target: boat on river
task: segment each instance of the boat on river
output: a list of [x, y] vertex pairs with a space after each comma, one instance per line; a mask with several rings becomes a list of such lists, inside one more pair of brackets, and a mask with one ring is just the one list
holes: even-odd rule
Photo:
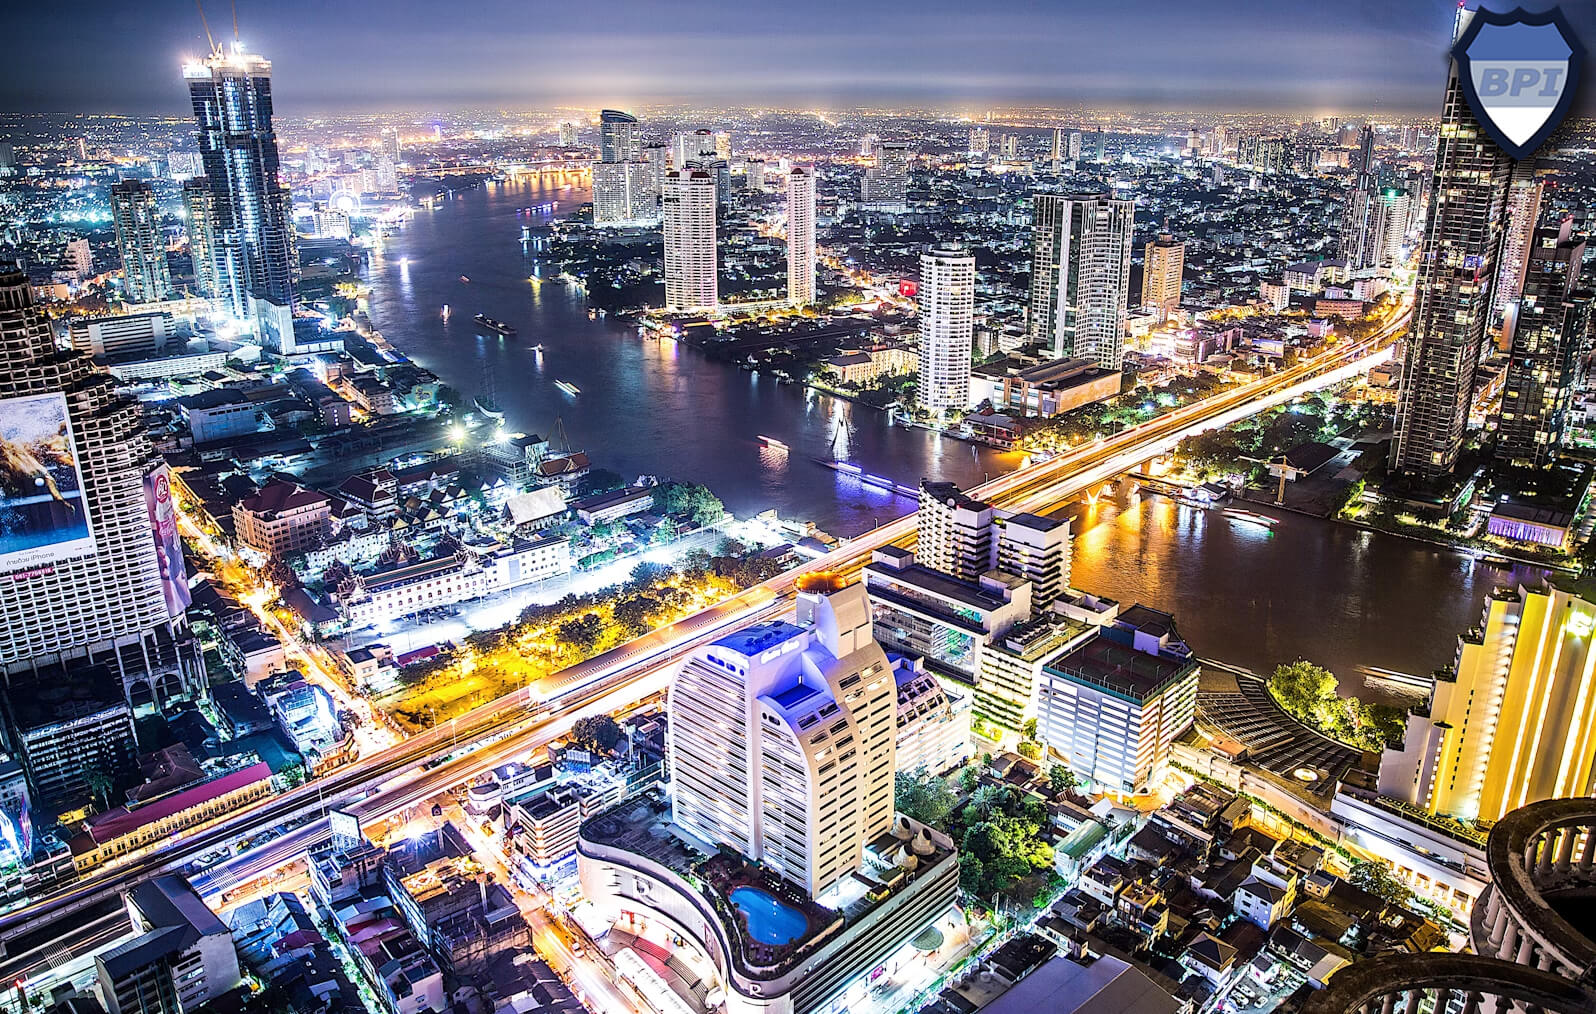
[[580, 390], [576, 385], [564, 380], [557, 380], [555, 386], [567, 394], [574, 397], [580, 394]]
[[473, 319], [478, 326], [487, 331], [498, 334], [502, 337], [512, 337], [517, 334], [516, 327], [479, 313]]

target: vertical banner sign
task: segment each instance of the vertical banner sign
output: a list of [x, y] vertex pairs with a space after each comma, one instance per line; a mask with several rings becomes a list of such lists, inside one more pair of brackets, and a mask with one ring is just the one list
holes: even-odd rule
[[143, 481], [145, 500], [160, 568], [164, 598], [170, 615], [174, 617], [181, 615], [191, 602], [191, 598], [177, 522], [176, 508], [171, 496], [169, 467], [163, 463], [145, 477]]

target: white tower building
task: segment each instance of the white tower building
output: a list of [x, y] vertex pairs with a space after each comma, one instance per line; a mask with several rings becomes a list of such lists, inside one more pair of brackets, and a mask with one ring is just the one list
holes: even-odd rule
[[949, 245], [927, 249], [921, 253], [918, 298], [920, 337], [920, 375], [918, 398], [923, 407], [935, 415], [963, 411], [969, 407], [974, 314], [975, 262], [973, 254], [962, 246]]
[[666, 174], [662, 203], [664, 244], [665, 299], [667, 310], [682, 312], [710, 310], [718, 305], [716, 198], [716, 179], [713, 173], [702, 170], [675, 170]]
[[1104, 194], [1068, 195], [1038, 193], [1035, 198], [1032, 233], [1033, 255], [1028, 317], [1031, 339], [1047, 346], [1055, 357], [1076, 357], [1090, 360], [1105, 369], [1120, 370], [1122, 363], [1122, 338], [1127, 310], [1134, 203]]
[[865, 844], [893, 827], [896, 684], [884, 652], [872, 637], [870, 605], [863, 584], [843, 586], [822, 575], [800, 587], [795, 622], [766, 622], [736, 632], [694, 652], [678, 675], [669, 695], [669, 750], [675, 823], [706, 843], [728, 846], [814, 896], [861, 867]]
[[795, 307], [814, 303], [816, 287], [815, 204], [815, 176], [813, 170], [802, 167], [793, 167], [787, 178], [787, 255], [789, 300]]

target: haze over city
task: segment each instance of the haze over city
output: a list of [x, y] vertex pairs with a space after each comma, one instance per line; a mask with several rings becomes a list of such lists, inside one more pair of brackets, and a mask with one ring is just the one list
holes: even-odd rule
[[[412, 0], [340, 3], [238, 1], [240, 35], [254, 50], [271, 53], [279, 73], [278, 102], [284, 114], [585, 104], [624, 107], [669, 101], [827, 108], [890, 103], [966, 111], [994, 103], [1161, 107], [1165, 109], [1432, 112], [1444, 55], [1433, 42], [1450, 27], [1454, 6], [1442, 0], [1326, 4], [1307, 0], [1148, 0], [979, 4], [934, 0], [909, 8], [881, 0], [823, 0], [788, 11], [729, 0], [693, 0], [665, 5], [649, 0], [586, 4], [533, 4], [502, 0], [462, 8]], [[168, 84], [170, 69], [186, 55], [204, 54], [206, 39], [194, 5], [175, 0], [132, 4], [92, 0], [72, 5], [24, 5], [11, 14], [12, 39], [29, 38], [0, 65], [0, 92], [13, 110], [183, 113]], [[205, 11], [216, 40], [232, 38], [232, 8], [213, 0]], [[1596, 8], [1580, 3], [1564, 5], [1586, 36], [1596, 34]], [[1550, 6], [1543, 0], [1528, 0], [1531, 11]]]

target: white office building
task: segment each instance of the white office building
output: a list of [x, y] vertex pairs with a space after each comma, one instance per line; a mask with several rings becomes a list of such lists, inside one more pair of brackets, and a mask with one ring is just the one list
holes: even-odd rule
[[918, 298], [920, 338], [920, 377], [918, 395], [921, 406], [936, 416], [962, 412], [970, 407], [970, 376], [974, 323], [975, 261], [973, 253], [961, 246], [949, 245], [929, 248], [921, 253]]
[[1072, 553], [1070, 520], [1004, 510], [970, 497], [952, 483], [922, 480], [917, 515], [917, 559], [925, 566], [970, 582], [993, 570], [1032, 582], [1032, 604], [1037, 610], [1045, 609], [1069, 587]]
[[702, 170], [676, 170], [666, 174], [663, 196], [665, 299], [667, 310], [681, 312], [713, 310], [718, 304], [716, 197], [716, 179], [713, 173]]
[[1036, 193], [1032, 232], [1032, 271], [1027, 320], [1031, 340], [1048, 348], [1053, 356], [1084, 358], [1105, 369], [1118, 370], [1122, 367], [1122, 342], [1128, 300], [1134, 203], [1105, 194], [1067, 195]]
[[1038, 737], [1082, 779], [1089, 779], [1108, 792], [1144, 792], [1167, 763], [1172, 742], [1195, 718], [1199, 671], [1196, 657], [1179, 638], [1170, 615], [1136, 604], [1106, 625], [1076, 628], [1081, 632], [1063, 651], [1049, 659], [1041, 669], [1037, 691]]
[[844, 587], [816, 586], [799, 594], [796, 622], [772, 621], [738, 631], [692, 654], [669, 693], [669, 748], [675, 820], [688, 833], [704, 841], [728, 846], [815, 896], [861, 866], [864, 844], [892, 827], [896, 684], [885, 654], [872, 637], [869, 603], [862, 584]]
[[813, 170], [795, 166], [787, 176], [787, 242], [788, 298], [793, 305], [802, 307], [815, 301], [816, 280], [815, 207], [815, 176]]

